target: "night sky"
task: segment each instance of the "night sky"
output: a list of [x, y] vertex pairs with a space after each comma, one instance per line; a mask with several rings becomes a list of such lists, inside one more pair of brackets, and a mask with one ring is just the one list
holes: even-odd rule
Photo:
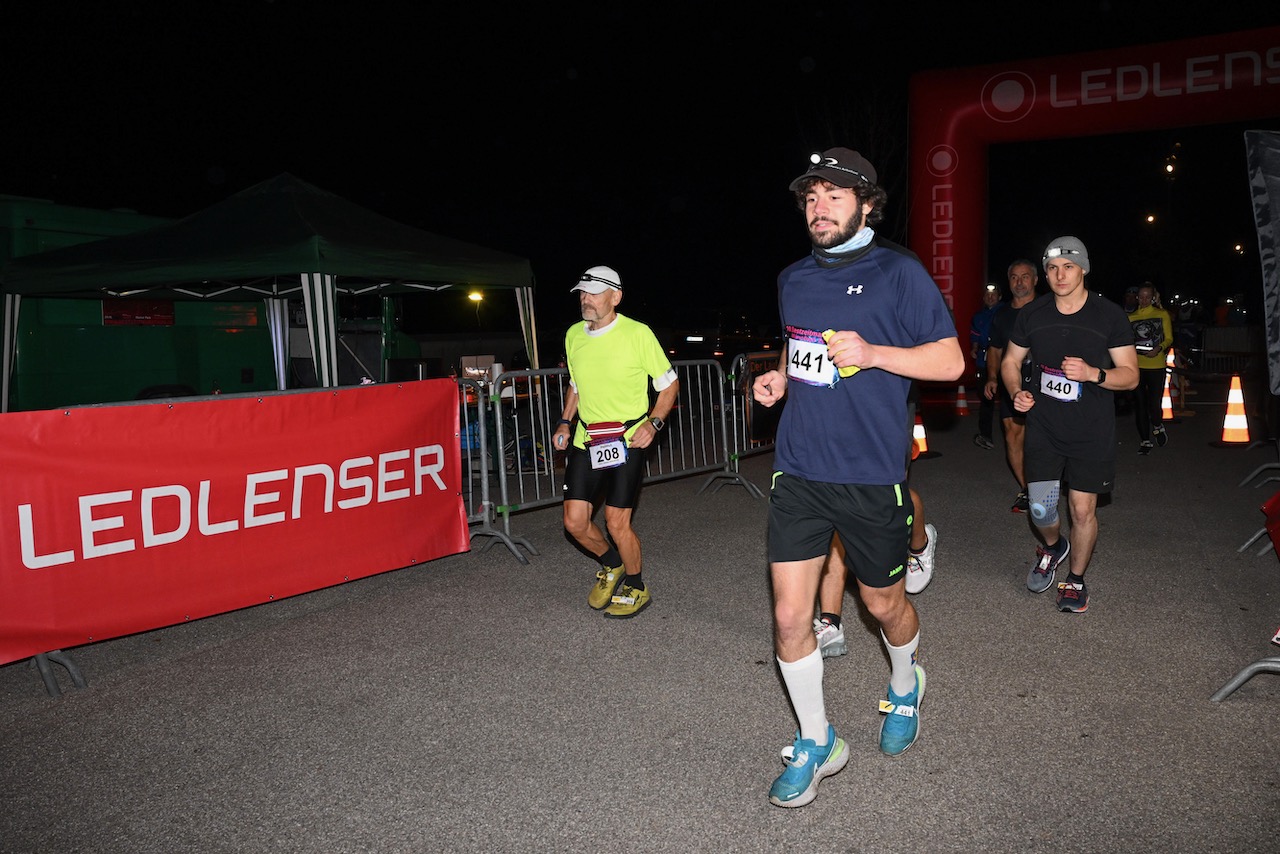
[[[905, 239], [906, 90], [911, 72], [1071, 53], [1280, 24], [1280, 2], [1222, 2], [1170, 21], [1174, 4], [1148, 2], [1018, 3], [766, 3], [763, 12], [742, 4], [524, 4], [516, 9], [466, 3], [466, 12], [439, 4], [321, 3], [287, 0], [221, 3], [63, 2], [6, 4], [0, 48], [5, 83], [0, 89], [0, 193], [180, 218], [283, 171], [409, 225], [529, 257], [537, 277], [540, 323], [557, 327], [574, 316], [568, 289], [583, 268], [602, 263], [618, 268], [628, 288], [624, 310], [655, 325], [676, 325], [680, 316], [712, 308], [772, 322], [776, 273], [809, 247], [785, 184], [804, 169], [809, 152], [841, 144], [861, 149], [879, 168], [890, 197], [886, 236]], [[1106, 252], [1090, 251], [1109, 288], [1153, 277], [1167, 290], [1256, 289], [1256, 244], [1248, 204], [1240, 126], [997, 147], [992, 150], [990, 255], [995, 279], [1011, 255], [1039, 253], [1022, 236], [1058, 222], [1063, 233], [1108, 235]], [[1171, 147], [1180, 141], [1186, 170], [1171, 186], [1158, 171]], [[1121, 237], [1153, 205], [1166, 229]], [[1252, 257], [1218, 255], [1220, 242], [1238, 230]], [[1247, 125], [1280, 129], [1278, 116]]]

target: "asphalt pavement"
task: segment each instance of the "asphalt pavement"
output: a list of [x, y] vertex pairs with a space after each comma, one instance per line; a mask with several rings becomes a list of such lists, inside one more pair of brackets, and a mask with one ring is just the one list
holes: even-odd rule
[[[418, 852], [779, 851], [1274, 852], [1280, 835], [1280, 675], [1260, 673], [1219, 703], [1209, 699], [1242, 667], [1280, 651], [1270, 640], [1280, 626], [1280, 560], [1260, 542], [1238, 550], [1264, 523], [1260, 505], [1280, 484], [1238, 485], [1256, 467], [1279, 461], [1274, 443], [1217, 448], [1225, 409], [1207, 387], [1190, 415], [1170, 427], [1170, 445], [1140, 457], [1131, 418], [1120, 417], [1117, 490], [1099, 511], [1100, 539], [1089, 576], [1091, 603], [1086, 614], [1065, 615], [1023, 585], [1035, 549], [1026, 518], [1008, 510], [1017, 490], [1001, 452], [973, 445], [976, 416], [933, 409], [925, 423], [933, 457], [916, 462], [912, 478], [939, 533], [936, 578], [914, 601], [922, 620], [921, 660], [929, 681], [919, 742], [897, 759], [878, 754], [875, 733], [889, 669], [876, 632], [847, 599], [848, 654], [825, 665], [829, 717], [851, 748], [849, 767], [822, 783], [815, 803], [795, 811], [772, 807], [766, 794], [795, 726], [773, 656], [765, 536], [766, 502], [731, 484], [699, 494], [701, 475], [647, 486], [637, 517], [654, 604], [633, 620], [606, 620], [585, 605], [595, 568], [563, 537], [558, 506], [514, 515], [511, 526], [541, 552], [523, 566], [499, 545], [218, 617], [70, 650], [90, 685], [50, 699], [29, 661], [0, 667], [0, 852]], [[746, 457], [743, 473], [767, 491], [772, 455]]]

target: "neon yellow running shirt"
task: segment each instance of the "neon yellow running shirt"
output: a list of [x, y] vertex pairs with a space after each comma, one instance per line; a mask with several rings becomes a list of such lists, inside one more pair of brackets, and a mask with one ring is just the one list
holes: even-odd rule
[[[578, 394], [578, 422], [574, 437], [574, 446], [585, 447], [585, 424], [603, 421], [625, 422], [642, 417], [650, 411], [649, 384], [659, 393], [677, 379], [667, 355], [649, 326], [618, 313], [613, 323], [601, 330], [588, 333], [585, 320], [571, 326], [565, 336], [565, 354], [571, 382]], [[626, 433], [627, 440], [640, 424], [636, 423]]]

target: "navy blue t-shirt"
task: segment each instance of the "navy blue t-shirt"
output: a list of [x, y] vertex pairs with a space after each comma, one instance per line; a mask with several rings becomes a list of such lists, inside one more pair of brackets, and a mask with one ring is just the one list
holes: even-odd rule
[[[871, 344], [909, 347], [957, 337], [956, 327], [939, 290], [917, 258], [904, 248], [877, 238], [869, 250], [851, 260], [828, 265], [811, 255], [784, 269], [778, 279], [780, 315], [788, 339], [810, 339], [828, 329], [855, 331]], [[789, 377], [786, 403], [778, 428], [775, 462], [777, 470], [818, 482], [891, 486], [905, 481], [911, 436], [907, 412], [907, 395], [912, 380], [877, 369], [867, 369], [828, 384], [808, 384]], [[788, 343], [788, 359], [794, 359], [801, 350]]]

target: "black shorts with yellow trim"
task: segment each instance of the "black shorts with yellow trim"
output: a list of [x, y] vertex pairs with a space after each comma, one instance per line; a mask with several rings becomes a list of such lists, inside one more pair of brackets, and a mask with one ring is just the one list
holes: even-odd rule
[[830, 548], [833, 534], [838, 533], [846, 551], [846, 562], [851, 573], [865, 586], [880, 588], [891, 586], [904, 578], [909, 546], [913, 508], [906, 483], [886, 485], [840, 484], [813, 481], [775, 471], [771, 488], [768, 529], [768, 558], [771, 563], [803, 561], [826, 555]]

